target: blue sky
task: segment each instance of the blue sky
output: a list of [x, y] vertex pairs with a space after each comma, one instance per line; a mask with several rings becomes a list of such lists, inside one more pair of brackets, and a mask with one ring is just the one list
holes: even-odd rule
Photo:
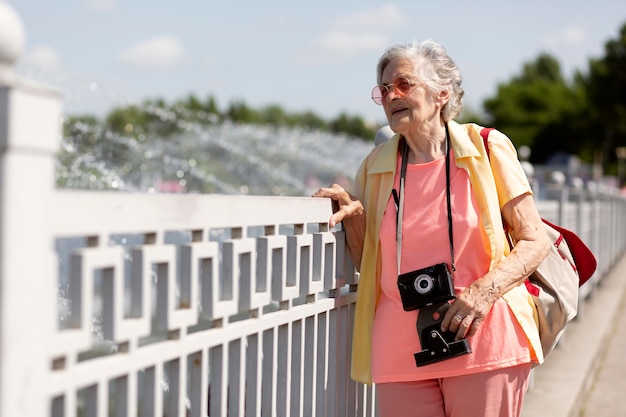
[[467, 106], [477, 108], [484, 98], [494, 95], [498, 82], [505, 82], [521, 70], [523, 63], [534, 59], [542, 52], [549, 52], [559, 60], [567, 77], [575, 69], [586, 70], [589, 57], [602, 57], [605, 42], [616, 37], [626, 18], [626, 0], [489, 1], [423, 1], [319, 0], [304, 2], [293, 0], [220, 0], [165, 1], [161, 0], [6, 0], [20, 15], [26, 31], [26, 41], [17, 68], [18, 74], [61, 88], [65, 98], [64, 108], [67, 113], [103, 115], [114, 106], [160, 97], [170, 102], [193, 93], [202, 99], [212, 95], [222, 110], [232, 101], [242, 100], [254, 107], [277, 103], [289, 111], [311, 110], [326, 118], [336, 117], [342, 111], [378, 122], [384, 121], [383, 111], [370, 100], [370, 93], [375, 81], [375, 63], [388, 45], [432, 38], [443, 44], [463, 72]]

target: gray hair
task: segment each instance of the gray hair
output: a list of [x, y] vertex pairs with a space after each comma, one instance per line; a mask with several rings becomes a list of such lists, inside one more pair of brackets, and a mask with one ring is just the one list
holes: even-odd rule
[[393, 46], [386, 50], [379, 60], [377, 67], [377, 83], [382, 85], [382, 74], [388, 64], [395, 59], [405, 59], [414, 63], [415, 73], [419, 80], [424, 82], [429, 91], [435, 94], [443, 90], [448, 90], [450, 95], [448, 103], [441, 110], [442, 119], [446, 122], [460, 115], [463, 109], [463, 100], [464, 90], [461, 85], [462, 81], [461, 71], [448, 54], [445, 48], [431, 39], [421, 42], [415, 42], [411, 44]]

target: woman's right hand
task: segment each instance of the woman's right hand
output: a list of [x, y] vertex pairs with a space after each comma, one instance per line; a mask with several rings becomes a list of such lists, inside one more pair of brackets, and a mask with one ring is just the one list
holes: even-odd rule
[[348, 193], [344, 188], [337, 184], [333, 184], [330, 188], [321, 188], [311, 196], [313, 197], [330, 198], [333, 200], [333, 214], [329, 220], [329, 227], [332, 228], [338, 223], [356, 216], [361, 216], [364, 212], [364, 207], [360, 200]]
[[333, 184], [330, 188], [320, 188], [312, 197], [331, 198], [333, 202], [333, 213], [329, 220], [329, 227], [332, 229], [337, 223], [342, 222], [346, 233], [346, 240], [349, 254], [356, 268], [360, 270], [360, 266], [366, 229], [365, 212], [364, 207], [361, 201], [347, 192], [344, 188], [337, 184]]

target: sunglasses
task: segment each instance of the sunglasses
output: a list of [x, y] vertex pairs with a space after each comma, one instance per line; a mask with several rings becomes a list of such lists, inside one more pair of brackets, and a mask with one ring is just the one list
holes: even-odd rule
[[408, 95], [412, 87], [417, 85], [404, 77], [397, 77], [392, 83], [388, 84], [384, 84], [378, 85], [373, 88], [371, 97], [374, 102], [379, 105], [382, 105], [384, 101], [387, 97], [390, 91], [390, 88], [393, 88], [393, 92], [397, 97], [402, 98]]

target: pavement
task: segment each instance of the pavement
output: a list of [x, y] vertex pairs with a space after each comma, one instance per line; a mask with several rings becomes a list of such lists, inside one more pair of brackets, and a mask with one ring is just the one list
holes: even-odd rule
[[611, 268], [588, 299], [579, 305], [579, 316], [569, 324], [562, 339], [543, 364], [533, 370], [531, 384], [524, 403], [522, 417], [626, 417], [626, 256], [622, 256]]

